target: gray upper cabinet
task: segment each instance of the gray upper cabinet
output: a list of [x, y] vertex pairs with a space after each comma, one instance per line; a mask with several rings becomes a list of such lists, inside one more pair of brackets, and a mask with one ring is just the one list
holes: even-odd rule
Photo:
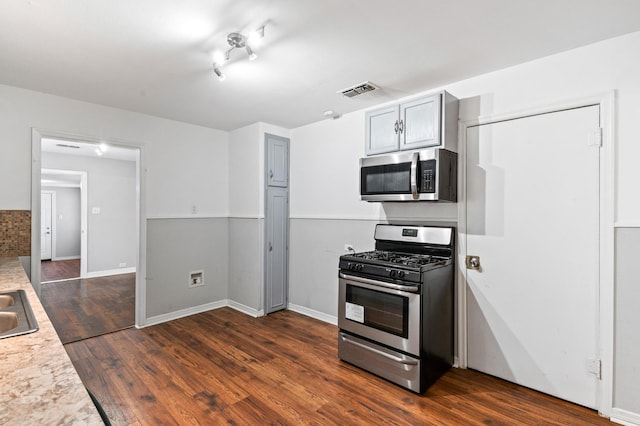
[[409, 150], [428, 147], [441, 147], [456, 152], [457, 143], [458, 99], [445, 91], [443, 91], [398, 104], [366, 112], [366, 144], [365, 149], [366, 155], [371, 155], [402, 150]]

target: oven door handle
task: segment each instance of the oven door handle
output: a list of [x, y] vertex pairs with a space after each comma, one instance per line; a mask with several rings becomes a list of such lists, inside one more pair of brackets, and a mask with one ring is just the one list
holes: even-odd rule
[[356, 277], [340, 273], [339, 277], [344, 279], [371, 285], [401, 291], [417, 293], [420, 289], [416, 286], [407, 286], [390, 283], [365, 278], [361, 277]]
[[374, 348], [368, 346], [350, 339], [340, 332], [340, 337], [342, 341], [350, 344], [377, 354], [384, 357], [394, 361], [400, 363], [407, 365], [417, 365], [419, 361], [411, 359], [407, 359], [395, 356]]

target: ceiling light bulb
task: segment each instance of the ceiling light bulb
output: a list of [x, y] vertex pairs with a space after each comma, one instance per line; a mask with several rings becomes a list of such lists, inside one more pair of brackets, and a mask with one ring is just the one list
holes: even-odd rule
[[228, 59], [228, 55], [225, 53], [218, 51], [214, 53], [214, 62], [220, 64], [225, 63]]
[[247, 45], [246, 48], [247, 53], [249, 56], [249, 60], [253, 61], [254, 60], [257, 58], [257, 54], [252, 50], [250, 46]]
[[253, 32], [248, 36], [247, 41], [250, 44], [254, 46], [258, 46], [261, 42], [264, 36], [264, 26]]
[[222, 73], [218, 67], [214, 65], [214, 72], [219, 79], [220, 81], [224, 81], [226, 79], [226, 75]]

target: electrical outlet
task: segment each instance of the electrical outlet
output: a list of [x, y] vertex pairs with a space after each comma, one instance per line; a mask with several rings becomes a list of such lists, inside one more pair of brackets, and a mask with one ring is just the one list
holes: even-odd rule
[[198, 270], [200, 271], [193, 271], [189, 273], [189, 280], [188, 284], [189, 288], [197, 287], [205, 285], [204, 284], [204, 274], [202, 270]]
[[194, 204], [192, 204], [191, 207], [191, 214], [197, 214], [197, 206]]
[[120, 263], [119, 262], [119, 266], [120, 268], [124, 268], [128, 265], [124, 262]]
[[353, 252], [355, 251], [353, 245], [351, 244], [345, 244], [344, 247], [344, 251], [349, 252]]

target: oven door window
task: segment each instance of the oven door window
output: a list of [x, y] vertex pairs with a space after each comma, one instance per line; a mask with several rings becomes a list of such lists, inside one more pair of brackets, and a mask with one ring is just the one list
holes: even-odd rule
[[358, 322], [370, 327], [396, 335], [404, 338], [408, 338], [408, 297], [401, 296], [378, 291], [347, 284], [346, 289], [346, 305], [347, 319]]
[[361, 194], [365, 195], [386, 194], [407, 194], [411, 192], [411, 163], [400, 163], [395, 164], [365, 167], [361, 168]]

